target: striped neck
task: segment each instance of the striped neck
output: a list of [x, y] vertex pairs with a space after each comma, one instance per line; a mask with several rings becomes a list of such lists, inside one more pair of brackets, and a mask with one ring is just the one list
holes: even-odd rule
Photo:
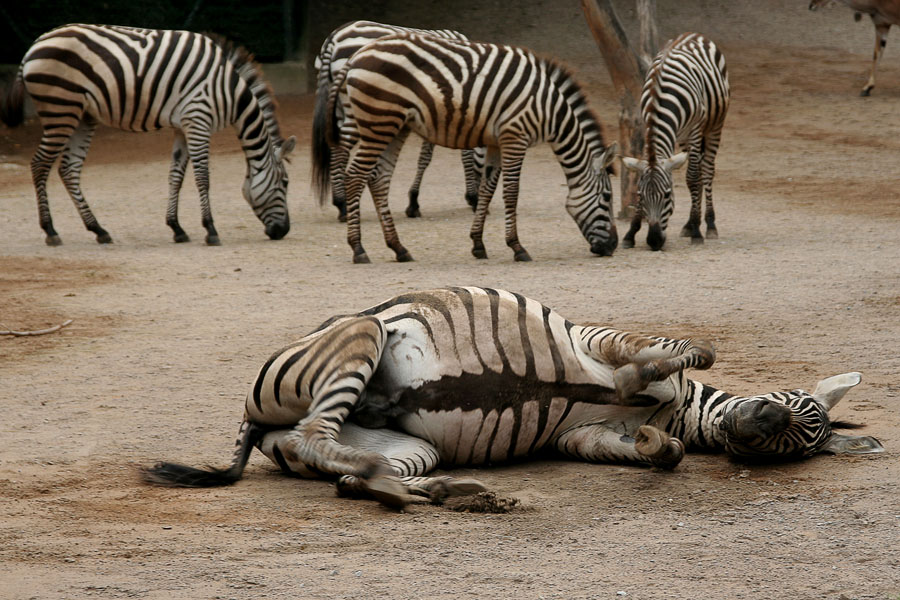
[[729, 394], [713, 387], [687, 378], [682, 404], [674, 406], [668, 423], [665, 428], [670, 434], [681, 439], [689, 450], [723, 451], [725, 447], [725, 434], [719, 426], [726, 413], [747, 399]]

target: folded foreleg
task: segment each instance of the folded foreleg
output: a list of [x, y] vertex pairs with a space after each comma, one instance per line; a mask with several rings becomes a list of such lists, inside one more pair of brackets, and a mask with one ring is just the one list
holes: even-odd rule
[[652, 426], [642, 425], [633, 436], [616, 431], [603, 424], [591, 424], [573, 428], [565, 432], [556, 439], [555, 445], [558, 450], [569, 457], [590, 462], [611, 463], [633, 463], [650, 465], [666, 469], [673, 469], [683, 459], [685, 447], [681, 441]]

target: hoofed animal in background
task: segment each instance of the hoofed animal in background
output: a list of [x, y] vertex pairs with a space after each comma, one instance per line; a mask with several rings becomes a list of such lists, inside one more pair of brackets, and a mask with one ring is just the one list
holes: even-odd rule
[[[660, 250], [665, 243], [667, 225], [674, 209], [672, 171], [687, 163], [686, 182], [692, 197], [690, 217], [680, 233], [682, 237], [691, 237], [692, 243], [703, 243], [704, 239], [699, 228], [703, 195], [706, 199], [705, 221], [707, 239], [718, 238], [712, 194], [712, 183], [715, 171], [715, 160], [721, 138], [721, 133], [729, 102], [729, 83], [724, 57], [713, 42], [696, 33], [686, 33], [671, 41], [655, 58], [649, 70], [642, 90], [641, 103], [645, 134], [646, 161], [624, 156], [623, 165], [639, 172], [638, 189], [638, 204], [629, 230], [623, 239], [623, 247], [634, 247], [634, 236], [640, 228], [642, 218], [648, 222], [647, 244], [654, 250]], [[687, 151], [675, 155], [676, 143]]]
[[869, 96], [875, 85], [875, 73], [877, 65], [885, 48], [889, 31], [891, 25], [900, 25], [900, 0], [810, 0], [809, 10], [814, 11], [823, 6], [832, 2], [841, 2], [853, 10], [855, 20], [860, 21], [862, 12], [869, 15], [875, 28], [875, 44], [872, 62], [868, 81], [861, 91], [860, 96]]
[[[423, 30], [396, 26], [361, 20], [348, 23], [332, 31], [324, 42], [315, 60], [315, 66], [318, 71], [317, 88], [320, 94], [327, 94], [338, 72], [355, 52], [373, 40], [404, 31], [464, 41], [468, 39], [463, 33], [451, 30]], [[346, 203], [344, 183], [344, 172], [350, 155], [339, 144], [332, 148], [331, 176], [332, 202], [339, 210], [339, 220], [346, 221]], [[483, 166], [483, 152], [476, 156], [475, 151], [466, 149], [461, 152], [465, 175], [466, 201], [474, 211], [477, 205], [480, 170]], [[419, 190], [424, 173], [433, 156], [434, 144], [424, 139], [419, 154], [416, 174], [408, 193], [409, 203], [406, 209], [406, 215], [412, 218], [421, 216], [418, 201]]]
[[42, 140], [32, 160], [32, 173], [37, 196], [40, 223], [49, 246], [62, 243], [52, 224], [46, 187], [49, 170], [61, 154], [59, 173], [87, 229], [95, 233], [99, 244], [113, 241], [96, 220], [82, 193], [80, 183], [83, 163], [98, 123], [137, 133], [169, 127], [176, 129], [169, 180], [169, 202], [165, 217], [177, 243], [190, 240], [177, 221], [178, 199], [187, 163], [191, 160], [200, 197], [202, 223], [207, 232], [206, 244], [220, 244], [209, 205], [209, 143], [211, 134], [231, 124], [236, 130], [248, 163], [243, 193], [271, 239], [281, 239], [290, 229], [286, 198], [288, 182], [284, 161], [295, 146], [295, 138], [281, 139], [272, 94], [249, 53], [226, 42], [192, 32], [142, 29], [116, 26], [73, 24], [55, 29], [39, 37], [26, 53], [2, 111], [2, 120], [12, 127], [23, 121], [24, 90], [30, 94], [43, 128]]
[[[322, 202], [327, 192], [331, 160], [330, 149], [336, 142], [353, 154], [346, 171], [348, 239], [355, 263], [370, 262], [360, 241], [359, 202], [365, 183], [369, 184], [387, 244], [400, 262], [413, 259], [398, 239], [387, 202], [387, 192], [397, 155], [410, 131], [437, 145], [460, 149], [486, 147], [485, 172], [480, 184], [478, 205], [470, 234], [475, 257], [487, 258], [481, 235], [489, 203], [502, 169], [507, 243], [518, 261], [531, 260], [517, 237], [516, 216], [520, 173], [526, 150], [537, 142], [549, 141], [566, 175], [569, 191], [566, 207], [596, 255], [612, 255], [618, 241], [610, 209], [612, 191], [608, 168], [615, 155], [615, 144], [605, 147], [599, 122], [589, 109], [583, 91], [564, 68], [525, 49], [403, 33], [377, 40], [355, 53], [338, 74], [328, 94], [317, 96], [313, 127], [313, 177]], [[347, 99], [343, 122], [339, 122], [338, 95]]]
[[687, 450], [724, 451], [742, 460], [777, 461], [800, 459], [822, 452], [865, 453], [884, 451], [875, 438], [837, 434], [833, 429], [852, 425], [829, 420], [828, 412], [861, 377], [854, 372], [822, 380], [812, 394], [797, 390], [746, 397], [734, 396], [686, 377], [686, 368], [709, 369], [716, 357], [709, 342], [649, 337], [604, 327], [575, 325], [544, 305], [515, 293], [487, 288], [462, 287], [403, 294], [357, 314], [333, 317], [303, 339], [278, 351], [265, 362], [248, 394], [231, 468], [206, 470], [163, 462], [142, 471], [145, 482], [198, 487], [232, 484], [240, 478], [254, 446], [289, 474], [337, 479], [339, 492], [373, 496], [392, 507], [406, 504], [411, 494], [439, 498], [485, 490], [477, 480], [426, 476], [436, 466], [480, 466], [552, 452], [577, 460], [641, 464], [673, 469]]

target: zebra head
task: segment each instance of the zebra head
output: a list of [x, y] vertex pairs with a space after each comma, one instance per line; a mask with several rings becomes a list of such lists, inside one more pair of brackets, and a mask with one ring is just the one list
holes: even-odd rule
[[288, 185], [288, 176], [284, 165], [295, 146], [296, 138], [292, 136], [278, 144], [273, 144], [273, 156], [257, 165], [252, 161], [248, 161], [248, 167], [242, 189], [245, 200], [250, 204], [258, 218], [264, 223], [267, 236], [273, 240], [280, 240], [291, 230], [286, 198]]
[[683, 166], [687, 158], [687, 153], [683, 152], [674, 156], [657, 161], [651, 164], [646, 161], [628, 157], [622, 157], [624, 167], [639, 172], [638, 187], [638, 208], [648, 225], [647, 244], [655, 251], [660, 250], [664, 245], [666, 238], [666, 228], [674, 208], [672, 171]]
[[848, 373], [821, 380], [812, 395], [800, 389], [744, 398], [732, 398], [718, 427], [724, 434], [726, 451], [739, 460], [752, 461], [797, 460], [822, 452], [860, 454], [884, 452], [883, 446], [874, 438], [865, 436], [852, 436], [835, 433], [834, 428], [852, 428], [857, 426], [847, 423], [830, 421], [828, 412], [849, 390], [861, 381], [860, 373]]
[[592, 157], [591, 164], [592, 179], [587, 195], [576, 198], [570, 193], [567, 203], [567, 210], [578, 225], [589, 245], [592, 253], [601, 256], [611, 256], [618, 245], [617, 231], [612, 215], [612, 185], [610, 177], [610, 166], [615, 158], [616, 143], [614, 143]]

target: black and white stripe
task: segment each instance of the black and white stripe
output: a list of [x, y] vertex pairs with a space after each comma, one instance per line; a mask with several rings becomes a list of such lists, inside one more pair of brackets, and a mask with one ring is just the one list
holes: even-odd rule
[[610, 212], [611, 186], [607, 168], [614, 157], [614, 145], [605, 147], [600, 126], [579, 86], [564, 68], [523, 48], [457, 41], [413, 34], [399, 34], [372, 42], [354, 54], [337, 76], [328, 94], [318, 95], [313, 127], [314, 180], [323, 199], [327, 189], [333, 142], [338, 142], [345, 152], [354, 152], [346, 171], [348, 239], [356, 262], [369, 262], [360, 240], [359, 198], [367, 181], [373, 195], [387, 243], [401, 262], [412, 258], [399, 241], [387, 204], [387, 191], [396, 158], [410, 130], [432, 143], [453, 148], [487, 147], [485, 172], [480, 185], [478, 206], [470, 234], [475, 257], [487, 257], [481, 237], [488, 204], [503, 170], [506, 240], [517, 260], [531, 260], [517, 238], [516, 217], [520, 171], [526, 150], [538, 142], [550, 142], [567, 177], [569, 192], [566, 206], [595, 254], [611, 255], [618, 242]]
[[462, 287], [403, 294], [357, 314], [334, 317], [301, 340], [278, 351], [263, 366], [249, 392], [232, 466], [228, 469], [207, 471], [165, 462], [143, 471], [147, 482], [201, 486], [232, 483], [240, 477], [254, 444], [286, 472], [308, 477], [338, 477], [341, 491], [372, 494], [388, 504], [404, 504], [409, 492], [431, 496], [484, 490], [479, 482], [426, 476], [436, 465], [482, 466], [551, 451], [585, 461], [637, 463], [674, 469], [687, 449], [725, 451], [742, 458], [777, 460], [800, 458], [820, 451], [881, 451], [874, 439], [834, 435], [827, 411], [860, 379], [855, 373], [824, 380], [812, 395], [799, 391], [744, 398], [733, 396], [685, 377], [687, 368], [709, 369], [716, 357], [711, 344], [702, 341], [649, 337], [605, 327], [575, 325], [548, 307], [518, 294], [489, 288]]
[[[464, 41], [468, 39], [464, 34], [453, 30], [423, 30], [361, 20], [350, 22], [332, 31], [323, 43], [320, 51], [315, 60], [317, 72], [317, 88], [320, 93], [327, 93], [337, 74], [354, 53], [374, 40], [401, 32], [408, 32]], [[346, 203], [344, 183], [344, 173], [349, 155], [336, 145], [333, 150], [331, 169], [332, 203], [339, 209], [339, 220], [346, 221]], [[478, 184], [484, 159], [484, 151], [463, 150], [461, 154], [465, 174], [466, 202], [475, 210], [477, 203]], [[408, 191], [409, 203], [405, 211], [408, 217], [420, 217], [418, 199], [422, 178], [433, 156], [434, 144], [423, 140], [418, 159], [415, 177]]]
[[[638, 187], [639, 206], [634, 215], [630, 229], [623, 239], [624, 247], [632, 247], [643, 217], [648, 223], [648, 243], [653, 250], [660, 250], [665, 242], [667, 225], [673, 211], [672, 171], [687, 162], [686, 180], [692, 200], [690, 218], [681, 231], [682, 237], [691, 237], [694, 243], [703, 243], [700, 227], [701, 203], [705, 193], [707, 238], [717, 238], [712, 192], [716, 156], [729, 101], [729, 83], [724, 57], [712, 41], [697, 33], [686, 33], [671, 41], [654, 59], [643, 86], [641, 101], [647, 159], [623, 158], [625, 166], [640, 172]], [[680, 145], [686, 152], [675, 155], [676, 145]]]
[[57, 28], [41, 36], [26, 53], [3, 111], [3, 120], [11, 125], [21, 122], [25, 90], [31, 97], [43, 128], [42, 139], [31, 163], [41, 224], [49, 246], [61, 243], [52, 223], [45, 184], [53, 163], [61, 156], [59, 173], [85, 224], [101, 244], [112, 241], [108, 233], [99, 225], [82, 194], [80, 180], [83, 163], [98, 123], [137, 133], [169, 127], [176, 129], [169, 180], [169, 202], [165, 219], [178, 243], [189, 240], [177, 220], [178, 197], [187, 164], [191, 160], [200, 197], [202, 221], [208, 244], [219, 244], [209, 204], [209, 142], [211, 134], [229, 125], [235, 127], [247, 160], [247, 173], [242, 192], [272, 239], [281, 239], [290, 229], [286, 200], [288, 180], [283, 161], [294, 147], [294, 137], [282, 140], [274, 113], [274, 99], [256, 64], [245, 50], [218, 39], [191, 32], [77, 24]]

